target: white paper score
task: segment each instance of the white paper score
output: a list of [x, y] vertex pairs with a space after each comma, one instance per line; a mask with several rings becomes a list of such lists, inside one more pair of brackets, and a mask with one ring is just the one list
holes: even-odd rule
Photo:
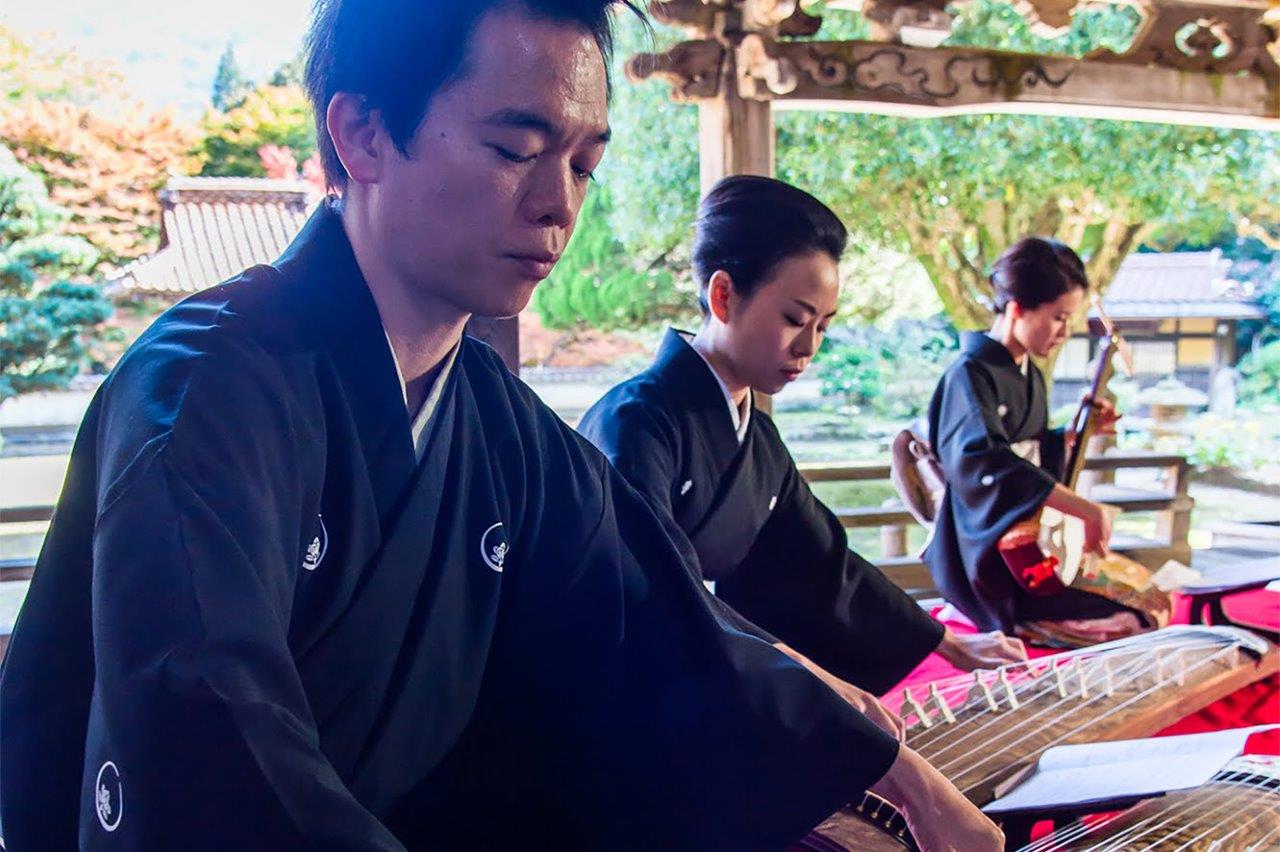
[[1014, 789], [982, 809], [989, 814], [1079, 805], [1153, 795], [1201, 786], [1207, 783], [1233, 759], [1240, 755], [1249, 736], [1257, 732], [1280, 728], [1280, 724], [1178, 736], [1059, 746], [1047, 750], [1040, 758], [1033, 773]]

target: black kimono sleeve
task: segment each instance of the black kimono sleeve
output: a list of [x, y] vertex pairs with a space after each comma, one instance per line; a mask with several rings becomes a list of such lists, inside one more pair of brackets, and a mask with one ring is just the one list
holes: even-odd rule
[[[504, 574], [504, 610], [486, 675], [489, 685], [470, 736], [447, 760], [445, 770], [461, 779], [406, 808], [406, 819], [438, 825], [469, 802], [484, 801], [483, 817], [470, 821], [463, 835], [444, 837], [440, 848], [496, 848], [515, 818], [525, 838], [538, 848], [776, 852], [883, 776], [896, 757], [898, 745], [798, 664], [760, 640], [725, 627], [648, 504], [591, 447], [553, 437], [536, 455], [552, 488], [535, 481], [525, 532], [514, 542]], [[543, 504], [539, 493], [557, 495]]]
[[718, 585], [719, 594], [745, 616], [758, 623], [834, 674], [864, 689], [880, 694], [899, 681], [939, 644], [945, 628], [871, 564], [848, 548], [846, 533], [836, 516], [813, 495], [793, 463], [788, 472], [774, 511], [736, 573]]
[[[1053, 474], [1016, 454], [997, 410], [998, 406], [996, 391], [988, 374], [978, 364], [967, 362], [947, 375], [936, 418], [934, 448], [943, 468], [960, 538], [991, 543], [1016, 523], [1034, 514], [1044, 503], [1058, 481]], [[1051, 437], [1042, 440], [1042, 447], [1051, 451], [1044, 454], [1043, 462], [1061, 467], [1062, 450], [1055, 451]]]
[[[696, 550], [673, 516], [672, 493], [677, 477], [678, 460], [674, 449], [679, 446], [675, 425], [655, 412], [661, 410], [638, 401], [630, 401], [619, 406], [606, 417], [595, 418], [590, 436], [629, 485], [636, 489], [655, 510], [664, 528], [700, 581], [702, 577]], [[733, 628], [776, 645], [780, 640], [739, 613], [720, 596], [709, 595], [713, 608], [724, 622]]]
[[1062, 481], [1065, 473], [1067, 447], [1065, 429], [1060, 428], [1046, 430], [1041, 438], [1041, 444], [1040, 467], [1058, 481]]
[[[191, 383], [169, 429], [148, 440], [103, 489], [93, 536], [95, 682], [85, 744], [80, 823], [82, 849], [193, 850], [272, 849], [398, 850], [403, 847], [348, 791], [325, 756], [287, 640], [295, 584], [304, 556], [300, 540], [304, 471], [291, 441], [288, 389], [259, 381], [247, 363], [210, 356]], [[132, 446], [135, 414], [159, 408], [157, 395], [130, 387], [128, 372], [107, 407], [101, 439], [106, 446]]]

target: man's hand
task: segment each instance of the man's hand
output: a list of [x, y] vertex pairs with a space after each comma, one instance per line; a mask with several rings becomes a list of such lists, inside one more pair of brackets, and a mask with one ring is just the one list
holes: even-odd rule
[[827, 671], [803, 655], [782, 643], [777, 643], [775, 647], [802, 665], [826, 684], [851, 706], [865, 716], [877, 726], [900, 741], [905, 737], [905, 723], [897, 716], [884, 707], [875, 696], [844, 681]]
[[1007, 636], [1000, 631], [967, 635], [959, 635], [947, 628], [937, 648], [937, 653], [954, 666], [964, 671], [993, 668], [1027, 659], [1026, 649], [1020, 639]]
[[943, 776], [914, 751], [904, 745], [890, 770], [871, 788], [872, 792], [888, 801], [904, 816], [917, 843], [923, 852], [996, 852], [1003, 849], [1004, 837], [999, 828], [965, 797]]

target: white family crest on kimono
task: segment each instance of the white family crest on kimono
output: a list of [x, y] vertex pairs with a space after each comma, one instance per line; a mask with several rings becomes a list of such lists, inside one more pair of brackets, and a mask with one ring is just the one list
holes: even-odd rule
[[495, 572], [501, 573], [504, 569], [505, 558], [509, 550], [509, 543], [501, 535], [500, 531], [504, 526], [502, 522], [497, 522], [490, 526], [481, 537], [480, 551], [484, 563]]
[[312, 540], [308, 546], [304, 557], [303, 566], [305, 570], [312, 571], [316, 570], [327, 552], [329, 537], [322, 516], [318, 516], [320, 531]]
[[114, 762], [106, 761], [99, 770], [95, 784], [95, 810], [102, 828], [108, 832], [113, 832], [118, 828], [122, 817], [122, 782]]

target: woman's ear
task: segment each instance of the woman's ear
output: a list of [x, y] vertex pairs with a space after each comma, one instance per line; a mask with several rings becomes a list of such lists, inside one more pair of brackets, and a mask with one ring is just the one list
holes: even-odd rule
[[365, 184], [376, 183], [381, 176], [385, 146], [380, 145], [380, 136], [385, 134], [377, 113], [367, 110], [361, 97], [353, 94], [340, 92], [333, 96], [326, 111], [326, 128], [333, 142], [337, 155], [348, 175], [354, 181]]
[[733, 294], [732, 280], [728, 273], [723, 270], [716, 270], [712, 275], [708, 283], [707, 294], [707, 301], [710, 312], [720, 323], [728, 323], [730, 317]]

